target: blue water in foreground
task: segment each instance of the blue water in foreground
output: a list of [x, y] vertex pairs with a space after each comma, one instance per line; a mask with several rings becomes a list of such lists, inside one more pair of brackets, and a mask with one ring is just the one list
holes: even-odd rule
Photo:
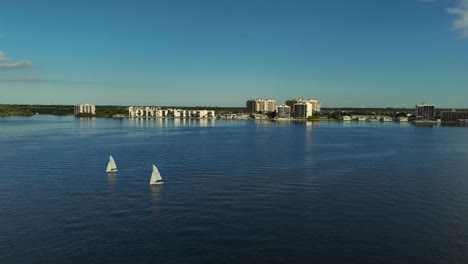
[[[71, 117], [36, 116], [28, 118], [15, 117], [0, 119], [0, 263], [313, 263], [466, 263], [468, 259], [468, 127], [418, 127], [410, 124], [356, 123], [322, 122], [318, 124], [304, 124], [237, 121], [75, 119]], [[166, 183], [160, 187], [149, 187], [152, 163], [157, 165]], [[105, 172], [109, 154], [113, 155], [119, 169], [116, 175], [108, 176]]]

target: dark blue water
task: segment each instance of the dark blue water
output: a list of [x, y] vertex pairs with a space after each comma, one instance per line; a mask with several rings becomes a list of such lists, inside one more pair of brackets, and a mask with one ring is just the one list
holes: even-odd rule
[[[29, 118], [0, 118], [0, 263], [425, 263], [466, 263], [468, 259], [468, 127], [417, 127], [409, 124], [347, 123], [294, 124], [247, 121], [236, 121], [75, 119], [71, 117], [36, 116]], [[149, 187], [152, 163], [157, 165], [166, 183], [161, 187]], [[115, 158], [119, 170], [116, 176], [107, 176], [105, 170], [110, 153]]]

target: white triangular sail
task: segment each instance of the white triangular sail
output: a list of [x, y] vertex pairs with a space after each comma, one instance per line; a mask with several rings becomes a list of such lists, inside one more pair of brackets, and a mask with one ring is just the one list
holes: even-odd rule
[[115, 162], [112, 156], [111, 157], [110, 155], [109, 160], [106, 171], [108, 173], [112, 172], [116, 172], [117, 171], [117, 167]]
[[153, 169], [150, 181], [150, 185], [161, 184], [163, 184], [163, 182], [159, 171], [155, 165], [153, 163]]

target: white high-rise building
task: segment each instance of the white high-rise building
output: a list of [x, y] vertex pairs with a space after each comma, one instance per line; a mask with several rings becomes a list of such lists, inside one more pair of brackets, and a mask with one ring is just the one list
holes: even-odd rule
[[82, 114], [83, 113], [95, 115], [95, 105], [89, 104], [83, 104], [81, 105], [75, 105], [74, 108], [74, 115]]
[[308, 102], [303, 102], [305, 103], [298, 103], [294, 104], [294, 108], [295, 118], [306, 118], [313, 115], [313, 108], [312, 104]]

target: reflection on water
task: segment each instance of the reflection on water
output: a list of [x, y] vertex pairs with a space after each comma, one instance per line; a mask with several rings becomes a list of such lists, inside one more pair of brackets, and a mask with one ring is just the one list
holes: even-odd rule
[[84, 129], [95, 128], [96, 126], [96, 118], [94, 117], [75, 117], [75, 120], [79, 121], [77, 123], [77, 124], [80, 128]]
[[195, 126], [202, 127], [211, 127], [215, 126], [216, 119], [205, 119], [183, 118], [129, 118], [129, 126], [134, 127], [191, 127]]
[[[430, 122], [367, 122], [345, 121], [312, 121], [288, 119], [268, 120], [270, 119], [254, 119], [255, 124], [263, 125], [272, 124], [283, 125], [292, 124], [290, 125], [299, 124], [309, 126], [316, 126], [327, 123], [338, 124], [342, 126], [347, 126], [354, 127], [359, 126], [363, 127], [372, 126], [393, 126], [397, 125], [403, 127], [412, 126], [426, 128], [430, 128], [442, 126], [451, 126], [464, 127], [468, 126], [467, 122], [444, 123]], [[130, 127], [191, 127], [195, 126], [202, 127], [214, 127], [215, 125], [216, 119], [205, 119], [183, 118], [149, 118], [141, 117], [139, 118], [129, 118], [128, 123]], [[79, 124], [81, 128], [95, 128], [96, 118], [77, 118], [75, 119], [80, 120]], [[233, 123], [238, 122], [238, 120], [223, 120], [224, 124], [228, 122]], [[125, 119], [117, 119], [121, 122]]]
[[278, 119], [273, 121], [265, 120], [256, 120], [256, 123], [261, 124], [269, 124], [273, 122], [278, 125], [297, 125], [312, 126], [316, 126], [320, 125], [320, 121], [310, 121], [304, 120], [286, 119]]
[[468, 127], [468, 122], [449, 122], [445, 123], [442, 123], [441, 126], [446, 127]]
[[158, 205], [160, 198], [161, 191], [163, 187], [163, 185], [150, 185], [150, 187], [152, 198], [152, 202], [154, 207], [156, 207]]
[[113, 172], [109, 173], [105, 173], [107, 174], [108, 182], [108, 183], [112, 190], [113, 189], [115, 188], [115, 186], [117, 178], [117, 172]]
[[439, 123], [423, 122], [415, 122], [412, 124], [416, 127], [421, 128], [432, 128], [439, 125]]
[[411, 123], [409, 122], [399, 122], [398, 124], [403, 127], [411, 126]]

